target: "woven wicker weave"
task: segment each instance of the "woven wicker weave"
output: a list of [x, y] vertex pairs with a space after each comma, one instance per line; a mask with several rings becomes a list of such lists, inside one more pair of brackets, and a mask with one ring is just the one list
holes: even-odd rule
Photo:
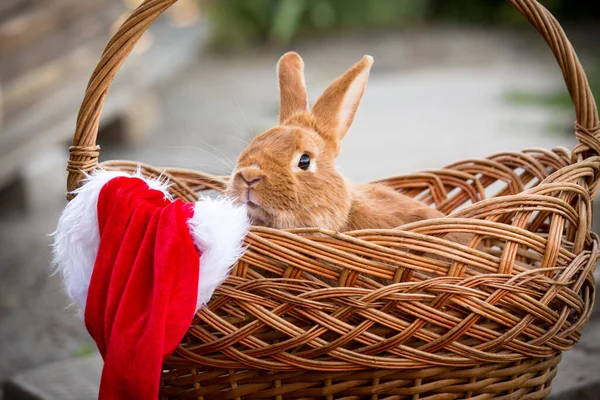
[[[464, 160], [441, 169], [381, 181], [404, 193], [434, 205], [450, 217], [409, 224], [398, 230], [370, 230], [342, 233], [311, 229], [285, 231], [255, 227], [247, 236], [248, 251], [237, 264], [231, 277], [221, 286], [207, 308], [198, 311], [185, 339], [163, 368], [162, 396], [175, 399], [272, 399], [295, 398], [377, 399], [546, 398], [562, 352], [575, 346], [595, 302], [593, 271], [599, 255], [598, 237], [591, 232], [592, 201], [598, 188], [600, 161], [600, 129], [597, 110], [583, 70], [561, 27], [546, 9], [533, 0], [509, 0], [544, 36], [561, 67], [576, 110], [575, 134], [581, 143], [572, 151], [528, 149], [520, 153], [501, 153], [482, 160]], [[96, 168], [99, 151], [96, 140], [102, 106], [114, 76], [145, 29], [176, 0], [145, 0], [110, 41], [91, 79], [82, 105], [68, 165], [68, 190], [76, 188], [83, 174]], [[148, 175], [166, 174], [172, 181], [173, 196], [193, 202], [203, 190], [223, 190], [226, 179], [183, 169], [158, 169], [143, 165], [143, 172]], [[475, 234], [468, 247], [443, 239], [449, 232], [469, 232]], [[139, 163], [115, 161], [103, 163], [104, 168], [133, 171]]]

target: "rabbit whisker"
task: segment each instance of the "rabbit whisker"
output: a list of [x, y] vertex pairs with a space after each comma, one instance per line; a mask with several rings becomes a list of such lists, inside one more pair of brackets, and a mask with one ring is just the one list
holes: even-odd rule
[[219, 154], [223, 157], [230, 163], [229, 167], [233, 167], [235, 164], [227, 155], [214, 146], [210, 144], [201, 138], [197, 135], [197, 134], [193, 133], [191, 134], [198, 140]]
[[190, 146], [166, 146], [166, 148], [171, 148], [188, 149], [200, 151], [209, 155], [217, 160], [229, 169], [233, 169], [233, 165], [222, 159], [222, 158], [206, 149], [200, 147]]
[[252, 128], [243, 110], [238, 102], [235, 98], [236, 97], [232, 97], [232, 98], [244, 120], [249, 131], [250, 132], [252, 132]]

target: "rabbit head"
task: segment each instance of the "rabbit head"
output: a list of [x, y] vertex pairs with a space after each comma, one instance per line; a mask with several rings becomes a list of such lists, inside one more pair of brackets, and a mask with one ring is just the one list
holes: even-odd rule
[[282, 56], [277, 65], [280, 97], [279, 125], [256, 136], [240, 155], [236, 167], [231, 175], [226, 193], [239, 202], [247, 204], [248, 212], [255, 224], [282, 229], [308, 227], [318, 227], [334, 230], [340, 229], [347, 221], [352, 203], [350, 187], [336, 169], [335, 160], [340, 151], [340, 142], [350, 128], [364, 91], [373, 61], [372, 57], [366, 56], [330, 85], [309, 110], [304, 75], [304, 63], [298, 54], [291, 52]]

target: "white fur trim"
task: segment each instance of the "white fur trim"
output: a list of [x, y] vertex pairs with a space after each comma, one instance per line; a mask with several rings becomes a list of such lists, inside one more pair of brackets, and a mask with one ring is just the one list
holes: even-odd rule
[[85, 178], [82, 186], [74, 191], [76, 197], [68, 203], [60, 216], [56, 230], [53, 234], [54, 238], [53, 249], [53, 263], [56, 273], [60, 274], [67, 294], [77, 308], [78, 316], [83, 317], [91, 277], [94, 266], [100, 240], [98, 225], [97, 204], [100, 191], [105, 184], [112, 179], [119, 177], [137, 177], [143, 179], [151, 188], [162, 191], [169, 198], [166, 184], [160, 180], [143, 178], [139, 169], [133, 176], [122, 172], [110, 171], [100, 169]]
[[97, 217], [97, 203], [100, 190], [109, 180], [126, 174], [110, 171], [100, 170], [85, 179], [85, 184], [73, 192], [77, 196], [67, 204], [59, 219], [56, 231], [53, 234], [54, 238], [53, 249], [53, 264], [55, 271], [61, 275], [67, 294], [76, 306], [79, 316], [83, 317], [89, 284], [95, 261], [100, 240]]
[[[167, 190], [169, 184], [161, 179], [150, 179], [143, 177], [139, 170], [133, 175], [120, 172], [99, 170], [87, 176], [82, 186], [73, 192], [76, 196], [65, 208], [60, 216], [54, 236], [53, 251], [53, 266], [62, 278], [66, 292], [77, 308], [78, 316], [83, 317], [91, 277], [100, 241], [97, 212], [97, 204], [100, 191], [107, 182], [116, 177], [136, 177], [144, 180], [150, 188], [164, 192], [166, 198], [171, 198]], [[231, 267], [243, 253], [241, 244], [249, 226], [245, 207], [234, 205], [230, 200], [224, 199], [214, 200], [205, 197], [194, 205], [194, 217], [188, 221], [190, 232], [196, 246], [202, 251], [198, 293], [198, 308], [207, 303], [218, 285], [227, 277]]]
[[197, 309], [207, 304], [216, 288], [227, 278], [233, 265], [244, 252], [242, 242], [249, 229], [249, 223], [245, 205], [237, 205], [227, 198], [212, 199], [204, 198], [194, 205], [194, 215], [188, 222], [194, 242], [201, 252], [197, 305]]

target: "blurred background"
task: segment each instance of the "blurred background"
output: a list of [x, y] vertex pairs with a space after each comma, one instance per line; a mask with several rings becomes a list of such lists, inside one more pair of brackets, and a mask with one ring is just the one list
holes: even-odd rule
[[[368, 88], [339, 160], [342, 173], [357, 182], [441, 167], [457, 160], [532, 147], [574, 147], [574, 112], [558, 67], [541, 36], [504, 0], [180, 0], [146, 33], [117, 76], [105, 105], [99, 137], [102, 160], [119, 158], [145, 162], [157, 166], [178, 166], [223, 175], [229, 174], [239, 152], [255, 134], [275, 124], [279, 107], [275, 63], [286, 50], [296, 50], [304, 57], [309, 97], [312, 102], [330, 82], [367, 53], [375, 59]], [[84, 393], [93, 393], [99, 363], [77, 364], [77, 360], [94, 360], [95, 348], [81, 323], [69, 308], [57, 277], [51, 277], [49, 238], [64, 203], [66, 157], [86, 83], [101, 54], [102, 47], [140, 0], [0, 0], [0, 384], [7, 398], [67, 398], [56, 394], [60, 384], [80, 393], [70, 398], [85, 398]], [[543, 4], [557, 16], [576, 48], [597, 96], [600, 91], [600, 10], [595, 1], [544, 0]], [[593, 320], [586, 344], [573, 351], [571, 365], [563, 364], [554, 391], [571, 390], [574, 385], [599, 385], [600, 326]], [[67, 380], [74, 364], [79, 386]]]

